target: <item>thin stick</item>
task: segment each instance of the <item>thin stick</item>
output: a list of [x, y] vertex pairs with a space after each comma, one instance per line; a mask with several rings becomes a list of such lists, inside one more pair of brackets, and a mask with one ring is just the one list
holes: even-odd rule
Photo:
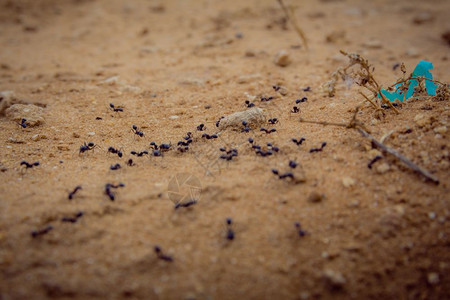
[[284, 5], [283, 0], [277, 0], [282, 8], [285, 14], [287, 19], [289, 19], [294, 27], [294, 28], [302, 40], [303, 44], [305, 45], [305, 49], [309, 50], [308, 49], [308, 46], [306, 37], [304, 33], [300, 27], [298, 25], [296, 21], [296, 18], [293, 10], [288, 10], [288, 8]]
[[380, 149], [392, 155], [404, 163], [408, 167], [413, 170], [417, 172], [429, 180], [436, 184], [439, 184], [439, 179], [438, 179], [426, 170], [418, 166], [407, 158], [396, 151], [390, 148], [377, 140], [363, 129], [362, 129], [360, 124], [354, 119], [348, 124], [342, 123], [333, 123], [329, 122], [317, 121], [306, 120], [300, 119], [300, 122], [311, 123], [316, 124], [337, 126], [349, 128], [353, 128], [359, 131], [364, 137], [369, 138], [374, 145]]

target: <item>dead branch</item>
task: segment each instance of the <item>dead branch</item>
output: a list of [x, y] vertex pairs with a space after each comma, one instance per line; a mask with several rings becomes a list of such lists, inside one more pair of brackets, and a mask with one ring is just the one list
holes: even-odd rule
[[303, 31], [298, 24], [296, 18], [295, 13], [292, 7], [289, 9], [287, 8], [283, 2], [283, 0], [277, 0], [279, 3], [282, 9], [285, 14], [287, 19], [290, 20], [295, 30], [302, 40], [303, 44], [305, 45], [305, 49], [307, 49], [308, 51], [308, 46], [306, 37]]

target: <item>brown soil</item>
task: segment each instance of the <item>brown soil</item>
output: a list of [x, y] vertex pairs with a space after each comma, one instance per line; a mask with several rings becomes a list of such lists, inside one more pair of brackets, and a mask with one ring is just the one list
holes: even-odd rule
[[[389, 155], [374, 164], [373, 170], [366, 166], [374, 154], [369, 141], [353, 129], [300, 123], [299, 118], [346, 123], [362, 99], [355, 84], [350, 89], [340, 82], [334, 98], [327, 97], [320, 88], [336, 68], [347, 63], [339, 49], [363, 54], [375, 68], [375, 75], [385, 87], [401, 76], [400, 69], [392, 70], [395, 63], [404, 62], [409, 73], [421, 59], [434, 62], [433, 77], [447, 83], [450, 76], [449, 47], [441, 35], [449, 29], [450, 1], [314, 1], [298, 3], [297, 18], [310, 43], [307, 51], [291, 25], [283, 20], [283, 13], [276, 1], [137, 1], [100, 0], [92, 1], [21, 0], [0, 2], [0, 91], [14, 90], [14, 101], [44, 107], [45, 124], [24, 128], [6, 116], [0, 117], [0, 208], [0, 299], [60, 298], [233, 299], [450, 299], [449, 154], [449, 102], [430, 99], [411, 100], [400, 107], [398, 115], [388, 108], [378, 119], [372, 106], [364, 104], [358, 117], [377, 139], [393, 130], [384, 142], [439, 178], [440, 185], [431, 184]], [[251, 96], [278, 96], [272, 101], [251, 100], [271, 118], [279, 118], [275, 133], [223, 131], [218, 139], [203, 140], [195, 127], [204, 122], [208, 135], [218, 132], [215, 123], [221, 116], [246, 109], [244, 102]], [[201, 180], [202, 192], [197, 204], [176, 209], [168, 194], [168, 181], [178, 173], [189, 173]], [[288, 160], [298, 161], [307, 181], [297, 184], [276, 178], [270, 169], [288, 170]], [[173, 149], [162, 157], [130, 155], [130, 151], [149, 150], [149, 142], [172, 143]], [[257, 156], [246, 141], [252, 136], [259, 145], [271, 142], [281, 150], [270, 157]], [[195, 137], [187, 153], [177, 152], [176, 145], [189, 130]], [[285, 68], [274, 64], [275, 54], [284, 49], [293, 61]], [[237, 147], [239, 154], [230, 161], [220, 160], [220, 147]], [[116, 200], [111, 202], [104, 192], [106, 183], [125, 183], [125, 187], [114, 190]], [[227, 218], [233, 218], [234, 241], [226, 240]], [[157, 244], [174, 262], [158, 259], [153, 249]], [[306, 96], [309, 101], [299, 104], [300, 114], [289, 113], [298, 98]], [[74, 223], [61, 222], [61, 218], [74, 216], [79, 210], [85, 214]], [[81, 144], [92, 141], [99, 147], [79, 154]], [[40, 161], [40, 165], [23, 171], [20, 161]], [[33, 238], [31, 232], [51, 225], [55, 229]], [[105, 151], [111, 146], [124, 150], [123, 158]], [[142, 139], [130, 131], [134, 123], [146, 134]], [[271, 86], [284, 85], [288, 95], [280, 96]], [[67, 195], [77, 184], [83, 187], [70, 201]], [[294, 223], [299, 221], [306, 235], [300, 238]], [[323, 142], [328, 142], [322, 152], [308, 153]], [[110, 111], [109, 102], [124, 108], [123, 112]], [[290, 139], [305, 137], [303, 145], [297, 147]], [[123, 166], [120, 170], [109, 170], [117, 162]], [[128, 158], [133, 158], [135, 166], [126, 166]], [[390, 167], [385, 173], [378, 166]]]

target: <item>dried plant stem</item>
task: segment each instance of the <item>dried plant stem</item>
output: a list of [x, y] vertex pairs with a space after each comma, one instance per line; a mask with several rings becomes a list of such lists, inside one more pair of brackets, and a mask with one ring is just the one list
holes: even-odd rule
[[358, 110], [358, 107], [354, 116], [351, 121], [347, 124], [343, 123], [335, 123], [322, 121], [318, 121], [306, 120], [300, 119], [300, 122], [327, 125], [339, 126], [347, 128], [352, 128], [357, 130], [365, 137], [371, 140], [371, 141], [375, 146], [383, 151], [392, 155], [402, 162], [408, 167], [418, 173], [425, 177], [426, 179], [431, 181], [436, 184], [439, 184], [439, 180], [434, 176], [426, 170], [418, 166], [407, 158], [396, 151], [377, 140], [372, 136], [364, 129], [363, 130], [362, 124], [357, 121], [355, 117]]
[[308, 46], [306, 37], [303, 31], [298, 24], [296, 18], [293, 8], [288, 9], [283, 2], [283, 0], [276, 0], [278, 1], [286, 16], [286, 18], [290, 20], [295, 30], [302, 40], [303, 44], [305, 45], [305, 49], [308, 49]]

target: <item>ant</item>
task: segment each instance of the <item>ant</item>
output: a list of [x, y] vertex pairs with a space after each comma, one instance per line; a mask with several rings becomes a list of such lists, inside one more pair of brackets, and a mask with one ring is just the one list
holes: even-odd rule
[[111, 109], [115, 112], [123, 112], [123, 108], [122, 107], [118, 107], [116, 108], [113, 103], [110, 103], [109, 105]]
[[202, 138], [205, 138], [209, 140], [210, 139], [214, 139], [218, 138], [217, 134], [209, 135], [205, 133], [202, 135]]
[[77, 191], [82, 189], [81, 185], [79, 185], [75, 187], [73, 191], [69, 193], [68, 198], [70, 200], [72, 200], [74, 195], [76, 195], [74, 194], [78, 192]]
[[31, 232], [31, 236], [34, 238], [38, 236], [46, 234], [52, 230], [53, 230], [53, 226], [50, 225], [40, 230], [34, 231]]
[[291, 160], [290, 162], [289, 160], [289, 167], [293, 169], [296, 168], [298, 164], [297, 163], [297, 162]]
[[305, 231], [301, 229], [301, 224], [298, 222], [294, 223], [294, 224], [298, 232], [299, 237], [302, 237], [306, 235], [306, 232]]
[[278, 176], [280, 178], [278, 179], [282, 179], [289, 178], [294, 179], [294, 175], [290, 172], [284, 173], [285, 174], [280, 174], [278, 170], [277, 169], [273, 169], [271, 170], [273, 174]]
[[154, 250], [158, 258], [165, 261], [172, 262], [173, 262], [173, 258], [170, 256], [163, 254], [161, 249], [160, 247], [156, 245], [154, 248]]
[[278, 123], [280, 121], [276, 118], [272, 118], [268, 120], [268, 123], [273, 125]]
[[132, 159], [130, 158], [127, 163], [128, 166], [133, 166], [134, 164]]
[[269, 150], [265, 152], [261, 150], [259, 145], [255, 145], [257, 146], [252, 146], [257, 149], [259, 149], [254, 153], [261, 155], [263, 157], [267, 156], [271, 156], [273, 154], [272, 151]]
[[130, 154], [135, 155], [139, 157], [142, 157], [144, 155], [148, 155], [148, 151], [145, 150], [141, 152], [131, 151]]
[[309, 86], [305, 87], [307, 88], [303, 88], [303, 91], [307, 92], [311, 91], [311, 87]]
[[308, 100], [307, 97], [302, 97], [304, 98], [298, 99], [296, 100], [296, 104], [303, 103], [301, 102], [306, 102]]
[[273, 128], [269, 130], [264, 128], [261, 128], [260, 131], [267, 133], [265, 134], [269, 134], [275, 132], [277, 131], [275, 130], [277, 129]]
[[160, 157], [158, 156], [163, 156], [162, 152], [159, 150], [154, 150], [153, 152], [153, 156]]
[[282, 86], [274, 85], [271, 87], [275, 90], [273, 91], [279, 91], [281, 87]]
[[274, 147], [272, 143], [267, 143], [267, 147], [271, 150], [275, 152], [278, 152], [279, 150], [279, 148], [275, 146]]
[[247, 101], [246, 99], [245, 104], [248, 108], [254, 107], [255, 105], [256, 104], [252, 103], [248, 100]]
[[177, 203], [174, 208], [174, 209], [178, 209], [180, 207], [188, 207], [197, 203], [198, 202], [194, 199], [195, 200], [191, 200], [185, 203]]
[[37, 160], [36, 162], [29, 164], [31, 163], [25, 162], [27, 161], [23, 161], [19, 164], [21, 165], [25, 165], [26, 167], [26, 169], [31, 168], [35, 166], [39, 166], [40, 164]]
[[232, 240], [234, 240], [235, 235], [233, 230], [232, 229], [232, 220], [231, 218], [227, 218], [226, 220], [227, 230], [226, 238], [231, 241]]
[[60, 220], [63, 222], [65, 222], [76, 223], [78, 219], [78, 218], [82, 217], [84, 214], [84, 213], [80, 211], [81, 212], [79, 212], [74, 216], [76, 217], [64, 217]]
[[324, 142], [322, 143], [320, 148], [313, 148], [309, 150], [310, 153], [317, 152], [321, 152], [323, 149], [327, 144], [328, 143]]
[[21, 122], [19, 125], [23, 128], [26, 128], [27, 126], [26, 121], [27, 121], [24, 117], [23, 119], [22, 117]]
[[248, 138], [248, 142], [251, 144], [253, 144], [254, 141], [253, 138]]
[[223, 116], [222, 115], [216, 123], [216, 127], [219, 127], [220, 121], [226, 117]]
[[120, 150], [116, 149], [113, 147], [109, 147], [108, 149], [108, 153], [112, 153], [117, 154], [120, 158], [124, 155], [123, 154]]
[[179, 147], [176, 149], [182, 153], [186, 152], [190, 149], [189, 148], [188, 146], [183, 146], [185, 147]]
[[111, 201], [113, 201], [115, 200], [115, 196], [113, 192], [110, 190], [113, 188], [117, 189], [118, 188], [126, 186], [122, 183], [117, 184], [119, 185], [115, 185], [108, 183], [105, 186], [105, 194], [109, 197]]
[[378, 155], [376, 156], [369, 162], [368, 167], [370, 169], [372, 169], [372, 165], [376, 162], [382, 158], [382, 156]]
[[203, 123], [197, 126], [197, 131], [202, 131], [206, 130], [206, 127]]
[[145, 134], [141, 131], [139, 131], [137, 126], [136, 125], [132, 125], [132, 132], [142, 138], [144, 135]]
[[261, 97], [260, 101], [261, 100], [263, 103], [264, 101], [267, 102], [273, 99], [273, 97], [271, 96], [269, 97]]
[[110, 166], [110, 169], [113, 170], [117, 170], [121, 168], [121, 166], [118, 162], [117, 164], [113, 165]]
[[304, 140], [305, 142], [305, 138], [301, 137], [303, 138], [301, 138], [298, 140], [294, 138], [290, 140], [293, 142], [298, 146], [302, 144], [303, 142]]
[[79, 152], [79, 154], [83, 153], [87, 151], [92, 150], [96, 147], [98, 146], [93, 143], [94, 142], [89, 142], [87, 145], [85, 141], [84, 143], [81, 147], [80, 145]]
[[171, 146], [171, 144], [161, 144], [159, 147], [160, 150], [165, 152], [170, 150]]
[[296, 113], [300, 112], [300, 111], [297, 106], [294, 106], [292, 110], [291, 109], [291, 113]]
[[96, 120], [102, 120], [104, 119], [100, 117], [96, 117], [95, 121]]

